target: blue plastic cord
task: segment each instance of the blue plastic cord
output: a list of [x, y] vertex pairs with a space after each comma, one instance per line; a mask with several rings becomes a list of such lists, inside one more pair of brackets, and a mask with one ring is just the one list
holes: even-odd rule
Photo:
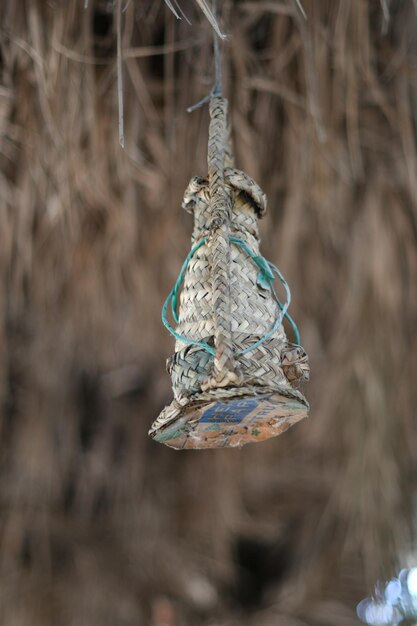
[[170, 302], [173, 318], [177, 324], [179, 320], [177, 310], [178, 291], [183, 281], [186, 270], [190, 261], [198, 249], [207, 241], [207, 237], [204, 237], [201, 241], [194, 246], [186, 257], [175, 284], [164, 303], [162, 310], [162, 322], [167, 329], [176, 339], [189, 344], [198, 346], [215, 356], [215, 349], [206, 342], [201, 342], [191, 338], [188, 338], [177, 333], [167, 320], [167, 312]]
[[279, 304], [281, 311], [271, 329], [266, 333], [256, 342], [244, 350], [240, 351], [238, 355], [243, 355], [251, 351], [263, 343], [273, 335], [281, 324], [291, 302], [291, 293], [288, 285], [278, 268], [264, 258], [256, 255], [252, 252], [245, 242], [238, 238], [232, 237], [231, 236], [230, 241], [240, 246], [250, 257], [260, 269], [261, 271], [262, 278], [269, 283], [271, 287], [274, 279], [274, 274], [276, 274], [280, 280], [286, 292], [286, 301], [283, 306], [279, 302], [274, 289], [272, 291], [276, 300]]
[[[281, 324], [284, 317], [288, 320], [293, 330], [295, 337], [295, 343], [300, 346], [300, 334], [297, 325], [288, 313], [288, 309], [291, 302], [291, 294], [290, 289], [285, 279], [277, 267], [261, 256], [255, 255], [243, 240], [235, 237], [230, 237], [230, 241], [242, 248], [260, 269], [260, 279], [265, 283], [270, 286], [274, 297], [281, 311], [271, 329], [256, 342], [244, 350], [237, 353], [238, 356], [248, 353], [263, 343], [272, 336]], [[172, 315], [176, 323], [179, 323], [178, 311], [178, 293], [184, 279], [185, 273], [190, 261], [198, 249], [207, 242], [208, 237], [206, 236], [194, 246], [186, 257], [175, 284], [168, 296], [162, 308], [162, 322], [169, 332], [179, 341], [200, 347], [214, 356], [215, 354], [215, 349], [207, 343], [183, 336], [177, 333], [167, 320], [167, 312], [170, 302], [171, 306]], [[274, 278], [274, 274], [278, 277], [284, 288], [286, 293], [286, 300], [284, 304], [280, 302], [273, 286]]]
[[[297, 325], [293, 318], [292, 318], [288, 312], [286, 312], [284, 316], [287, 320], [291, 326], [294, 334], [295, 341], [294, 343], [298, 346], [300, 346], [301, 342], [300, 333]], [[273, 290], [274, 296], [277, 303], [282, 310], [282, 305], [277, 296], [276, 295], [275, 290]]]
[[176, 323], [180, 322], [179, 321], [177, 309], [178, 309], [178, 292], [180, 288], [184, 278], [186, 270], [191, 259], [195, 253], [201, 246], [207, 242], [207, 235], [198, 243], [193, 247], [187, 256], [184, 262], [179, 274], [176, 282], [172, 291], [171, 309], [173, 317]]

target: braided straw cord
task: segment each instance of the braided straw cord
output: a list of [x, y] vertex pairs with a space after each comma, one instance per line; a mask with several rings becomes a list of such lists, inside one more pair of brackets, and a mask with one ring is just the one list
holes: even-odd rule
[[212, 301], [214, 325], [214, 342], [215, 348], [214, 369], [213, 376], [205, 381], [203, 389], [223, 387], [239, 383], [239, 377], [235, 370], [230, 308], [230, 240], [231, 197], [224, 180], [224, 164], [228, 132], [227, 125], [227, 100], [222, 97], [214, 97], [210, 102], [210, 118], [208, 152], [208, 174], [210, 201], [210, 229], [209, 248], [211, 260], [212, 292]]
[[225, 148], [224, 165], [224, 169], [230, 168], [234, 168], [235, 166], [234, 150], [233, 145], [232, 128], [231, 123], [230, 116], [228, 116], [227, 121], [227, 135]]

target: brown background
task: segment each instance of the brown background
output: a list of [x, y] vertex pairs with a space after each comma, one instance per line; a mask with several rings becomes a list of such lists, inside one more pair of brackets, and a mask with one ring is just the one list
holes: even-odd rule
[[269, 211], [261, 226], [263, 253], [278, 265], [293, 287], [293, 308], [311, 364], [313, 378], [305, 390], [311, 404], [311, 418], [276, 440], [238, 450], [174, 452], [149, 440], [146, 430], [171, 395], [170, 382], [163, 366], [174, 345], [160, 322], [160, 308], [188, 250], [192, 219], [179, 208], [190, 175], [206, 173], [207, 109], [188, 114], [184, 110], [209, 92], [212, 82], [211, 29], [192, 0], [180, 2], [192, 24], [177, 20], [161, 1], [131, 1], [123, 14], [125, 151], [118, 144], [115, 22], [112, 2], [75, 0], [3, 0], [0, 6], [1, 50], [0, 119], [0, 624], [7, 626], [200, 626], [349, 626], [357, 623], [355, 604], [404, 562], [411, 549], [412, 509], [416, 464], [417, 282], [417, 93], [416, 6], [411, 0], [304, 0], [307, 22], [293, 1], [224, 1], [220, 21], [229, 38], [225, 48], [224, 83], [231, 102], [238, 165], [261, 184], [269, 198]]

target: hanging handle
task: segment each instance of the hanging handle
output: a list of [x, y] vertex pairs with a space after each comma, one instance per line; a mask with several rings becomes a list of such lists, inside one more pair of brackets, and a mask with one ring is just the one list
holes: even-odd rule
[[215, 95], [210, 102], [210, 118], [208, 150], [208, 173], [210, 204], [210, 235], [208, 240], [209, 252], [211, 258], [212, 302], [214, 325], [214, 344], [215, 348], [214, 369], [212, 377], [204, 383], [204, 388], [223, 387], [233, 384], [239, 384], [240, 379], [235, 369], [231, 322], [230, 289], [230, 225], [232, 208], [230, 191], [226, 187], [224, 177], [224, 166], [228, 136], [227, 117], [227, 99]]

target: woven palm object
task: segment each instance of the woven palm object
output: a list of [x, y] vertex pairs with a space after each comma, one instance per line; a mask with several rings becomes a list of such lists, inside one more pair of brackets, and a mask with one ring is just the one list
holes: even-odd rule
[[[174, 399], [162, 412], [151, 427], [150, 434], [156, 441], [177, 449], [234, 447], [276, 436], [307, 415], [308, 403], [296, 386], [308, 377], [307, 357], [300, 345], [288, 343], [282, 322], [287, 313], [290, 297], [288, 286], [279, 271], [259, 254], [258, 220], [266, 212], [266, 197], [257, 184], [243, 172], [225, 165], [231, 162], [227, 126], [227, 102], [222, 96], [211, 99], [208, 157], [208, 179], [193, 178], [185, 193], [183, 207], [194, 215], [193, 245], [178, 279], [163, 308], [164, 323], [176, 337], [175, 354], [168, 359], [168, 370], [172, 379]], [[288, 295], [285, 303], [279, 302], [273, 283], [277, 275]], [[167, 321], [166, 314], [170, 303], [176, 326], [175, 331]]]

